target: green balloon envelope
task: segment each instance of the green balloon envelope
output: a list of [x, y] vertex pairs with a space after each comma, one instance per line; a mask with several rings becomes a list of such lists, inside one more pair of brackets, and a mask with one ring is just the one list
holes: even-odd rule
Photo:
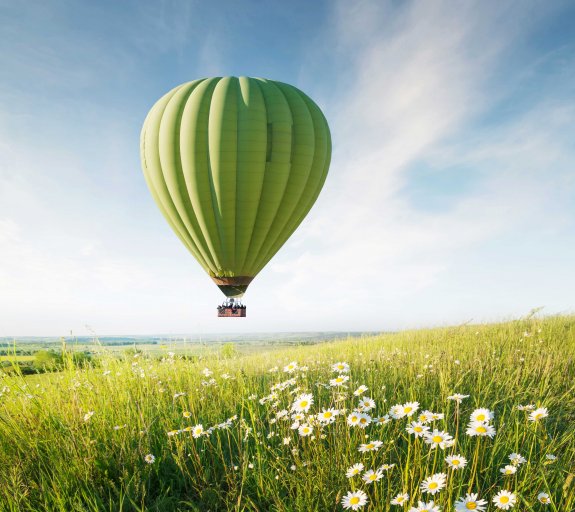
[[331, 139], [327, 121], [318, 106], [300, 90], [288, 84], [259, 78], [239, 77], [217, 77], [188, 82], [173, 89], [156, 102], [146, 117], [141, 134], [141, 162], [147, 184], [158, 207], [176, 234], [227, 297], [240, 297], [254, 278], [282, 246], [303, 220], [317, 199], [326, 178], [331, 156]]

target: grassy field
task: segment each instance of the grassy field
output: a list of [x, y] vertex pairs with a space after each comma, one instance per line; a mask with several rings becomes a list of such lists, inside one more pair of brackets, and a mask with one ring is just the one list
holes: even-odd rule
[[[506, 510], [571, 512], [575, 510], [575, 317], [541, 319], [532, 318], [502, 324], [413, 331], [231, 357], [216, 352], [192, 362], [170, 354], [160, 361], [153, 357], [103, 356], [98, 368], [24, 377], [2, 377], [0, 384], [0, 511], [242, 511], [329, 511], [333, 510], [396, 511]], [[353, 477], [345, 474], [354, 464], [362, 464]]]

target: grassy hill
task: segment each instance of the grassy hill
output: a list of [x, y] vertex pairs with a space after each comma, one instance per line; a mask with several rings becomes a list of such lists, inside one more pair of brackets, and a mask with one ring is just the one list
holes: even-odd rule
[[[102, 356], [94, 370], [75, 369], [71, 363], [64, 372], [24, 377], [3, 375], [0, 384], [0, 511], [211, 511], [228, 510], [279, 511], [380, 510], [454, 510], [454, 504], [468, 493], [477, 493], [475, 510], [567, 511], [575, 511], [575, 317], [544, 318], [533, 318], [501, 324], [412, 331], [241, 355], [219, 351], [190, 361], [178, 354], [161, 359], [145, 354]], [[401, 506], [390, 504], [402, 492], [409, 496]], [[348, 468], [361, 463], [364, 468], [348, 479]], [[338, 361], [342, 364], [343, 372], [331, 368]], [[461, 510], [474, 510], [460, 501]], [[478, 420], [469, 428], [471, 414]]]

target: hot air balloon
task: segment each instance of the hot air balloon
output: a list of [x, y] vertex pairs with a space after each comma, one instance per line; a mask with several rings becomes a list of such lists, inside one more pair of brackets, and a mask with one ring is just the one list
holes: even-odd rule
[[239, 301], [251, 282], [283, 245], [303, 220], [317, 199], [326, 178], [331, 156], [331, 139], [328, 124], [319, 107], [299, 89], [285, 83], [260, 78], [238, 77], [217, 77], [192, 81], [176, 87], [159, 99], [147, 115], [141, 133], [141, 162], [146, 182], [159, 209], [175, 233], [228, 299], [219, 310], [219, 316], [245, 316], [246, 311]]

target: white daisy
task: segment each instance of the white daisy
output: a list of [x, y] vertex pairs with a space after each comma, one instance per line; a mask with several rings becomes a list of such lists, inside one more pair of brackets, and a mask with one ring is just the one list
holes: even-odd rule
[[542, 492], [538, 494], [537, 498], [539, 502], [545, 505], [547, 505], [551, 504], [551, 499], [549, 495], [549, 494]]
[[322, 423], [325, 424], [329, 424], [335, 421], [336, 417], [339, 413], [339, 410], [338, 410], [332, 408], [328, 409], [324, 409], [317, 415], [317, 419]]
[[373, 471], [375, 470], [370, 470], [366, 471], [362, 477], [362, 480], [367, 484], [369, 484], [377, 481], [383, 478], [383, 474], [381, 470], [377, 469], [379, 470]]
[[487, 501], [478, 498], [478, 494], [473, 493], [469, 493], [464, 497], [459, 498], [454, 504], [456, 512], [466, 512], [470, 510], [474, 510], [477, 512], [484, 512], [486, 509]]
[[516, 500], [516, 495], [506, 490], [501, 490], [494, 496], [492, 500], [496, 507], [503, 510], [507, 510], [514, 507]]
[[155, 456], [152, 454], [148, 454], [144, 457], [144, 461], [148, 464], [153, 464], [155, 461]]
[[426, 410], [421, 412], [420, 412], [418, 416], [418, 421], [423, 424], [431, 422], [433, 418], [433, 414], [430, 410]]
[[419, 408], [419, 402], [409, 402], [402, 405], [404, 415], [408, 416], [409, 417], [413, 415]]
[[366, 505], [368, 501], [368, 498], [366, 493], [360, 490], [353, 492], [349, 491], [342, 499], [341, 503], [344, 509], [358, 510], [360, 508]]
[[296, 371], [298, 367], [298, 363], [294, 361], [288, 363], [283, 369], [284, 372], [288, 373], [292, 373]]
[[371, 417], [368, 414], [364, 413], [358, 413], [359, 419], [358, 426], [363, 429], [367, 427], [372, 421]]
[[389, 415], [385, 415], [380, 417], [374, 418], [373, 417], [372, 422], [376, 424], [381, 425], [388, 423], [391, 421]]
[[494, 417], [493, 412], [488, 409], [484, 408], [481, 408], [474, 410], [470, 417], [470, 422], [487, 422], [491, 421]]
[[494, 427], [486, 423], [480, 422], [473, 422], [468, 425], [466, 432], [470, 436], [487, 436], [491, 438], [497, 433]]
[[547, 417], [548, 417], [548, 409], [546, 408], [537, 408], [529, 414], [529, 419], [530, 421], [535, 422]]
[[408, 512], [441, 512], [439, 506], [434, 504], [434, 500], [427, 503], [419, 501], [417, 507], [411, 507]]
[[395, 419], [399, 419], [405, 416], [404, 410], [402, 404], [397, 404], [393, 406], [392, 406], [389, 413], [390, 416]]
[[330, 380], [329, 383], [331, 387], [335, 387], [344, 385], [349, 379], [349, 376], [345, 375], [339, 375], [339, 376], [335, 378]]
[[302, 424], [302, 425], [298, 427], [298, 432], [301, 437], [305, 437], [310, 435], [313, 433], [313, 429], [307, 424]]
[[425, 442], [430, 445], [431, 449], [438, 447], [438, 446], [443, 449], [453, 445], [454, 442], [452, 436], [448, 433], [444, 431], [434, 430], [433, 432], [427, 433], [424, 437]]
[[391, 501], [391, 505], [404, 505], [409, 499], [409, 495], [406, 493], [399, 493], [401, 494], [397, 494]]
[[276, 413], [276, 419], [281, 419], [283, 418], [288, 419], [289, 414], [288, 410], [284, 409], [277, 412]]
[[518, 405], [517, 408], [518, 410], [523, 411], [531, 411], [535, 409], [535, 405], [531, 404], [526, 404], [528, 405]]
[[416, 436], [417, 437], [423, 437], [428, 433], [430, 428], [428, 426], [424, 425], [420, 422], [413, 422], [405, 428], [407, 432]]
[[469, 397], [469, 395], [465, 395], [456, 393], [455, 394], [448, 396], [447, 399], [455, 401], [457, 403], [461, 403], [462, 400]]
[[517, 470], [517, 466], [511, 465], [507, 465], [500, 469], [500, 472], [505, 475], [510, 475], [515, 474]]
[[360, 421], [361, 413], [357, 412], [353, 412], [348, 415], [347, 420], [348, 425], [353, 426], [358, 426]]
[[202, 424], [197, 424], [199, 425], [194, 426], [192, 430], [192, 435], [194, 438], [198, 438], [204, 433], [204, 429]]
[[460, 455], [452, 455], [447, 457], [446, 456], [445, 460], [448, 465], [451, 469], [456, 470], [464, 468], [467, 464], [467, 460], [464, 456]]
[[309, 411], [310, 407], [313, 403], [313, 398], [312, 394], [302, 394], [297, 398], [292, 405], [292, 411], [299, 412], [303, 412], [307, 413]]
[[352, 478], [353, 476], [357, 475], [364, 469], [364, 465], [361, 463], [357, 463], [348, 468], [348, 469], [346, 473], [346, 477], [348, 478]]
[[350, 370], [349, 364], [345, 362], [338, 362], [332, 365], [332, 370], [339, 373], [348, 373]]
[[368, 387], [364, 385], [360, 385], [354, 392], [355, 397], [356, 396], [359, 396], [366, 392], [368, 389]]
[[367, 443], [363, 444], [362, 443], [358, 449], [358, 451], [363, 453], [366, 452], [372, 451], [376, 451], [383, 445], [383, 441], [379, 441], [375, 440], [377, 441], [371, 441]]
[[367, 412], [376, 407], [375, 401], [371, 398], [367, 397], [363, 397], [360, 402], [358, 408], [358, 410]]
[[526, 463], [526, 459], [521, 455], [518, 453], [513, 453], [509, 455], [509, 457], [510, 461], [513, 465], [518, 466], [524, 463]]
[[426, 479], [421, 483], [420, 488], [422, 492], [426, 492], [431, 494], [435, 494], [445, 487], [447, 474], [443, 473], [437, 473]]

